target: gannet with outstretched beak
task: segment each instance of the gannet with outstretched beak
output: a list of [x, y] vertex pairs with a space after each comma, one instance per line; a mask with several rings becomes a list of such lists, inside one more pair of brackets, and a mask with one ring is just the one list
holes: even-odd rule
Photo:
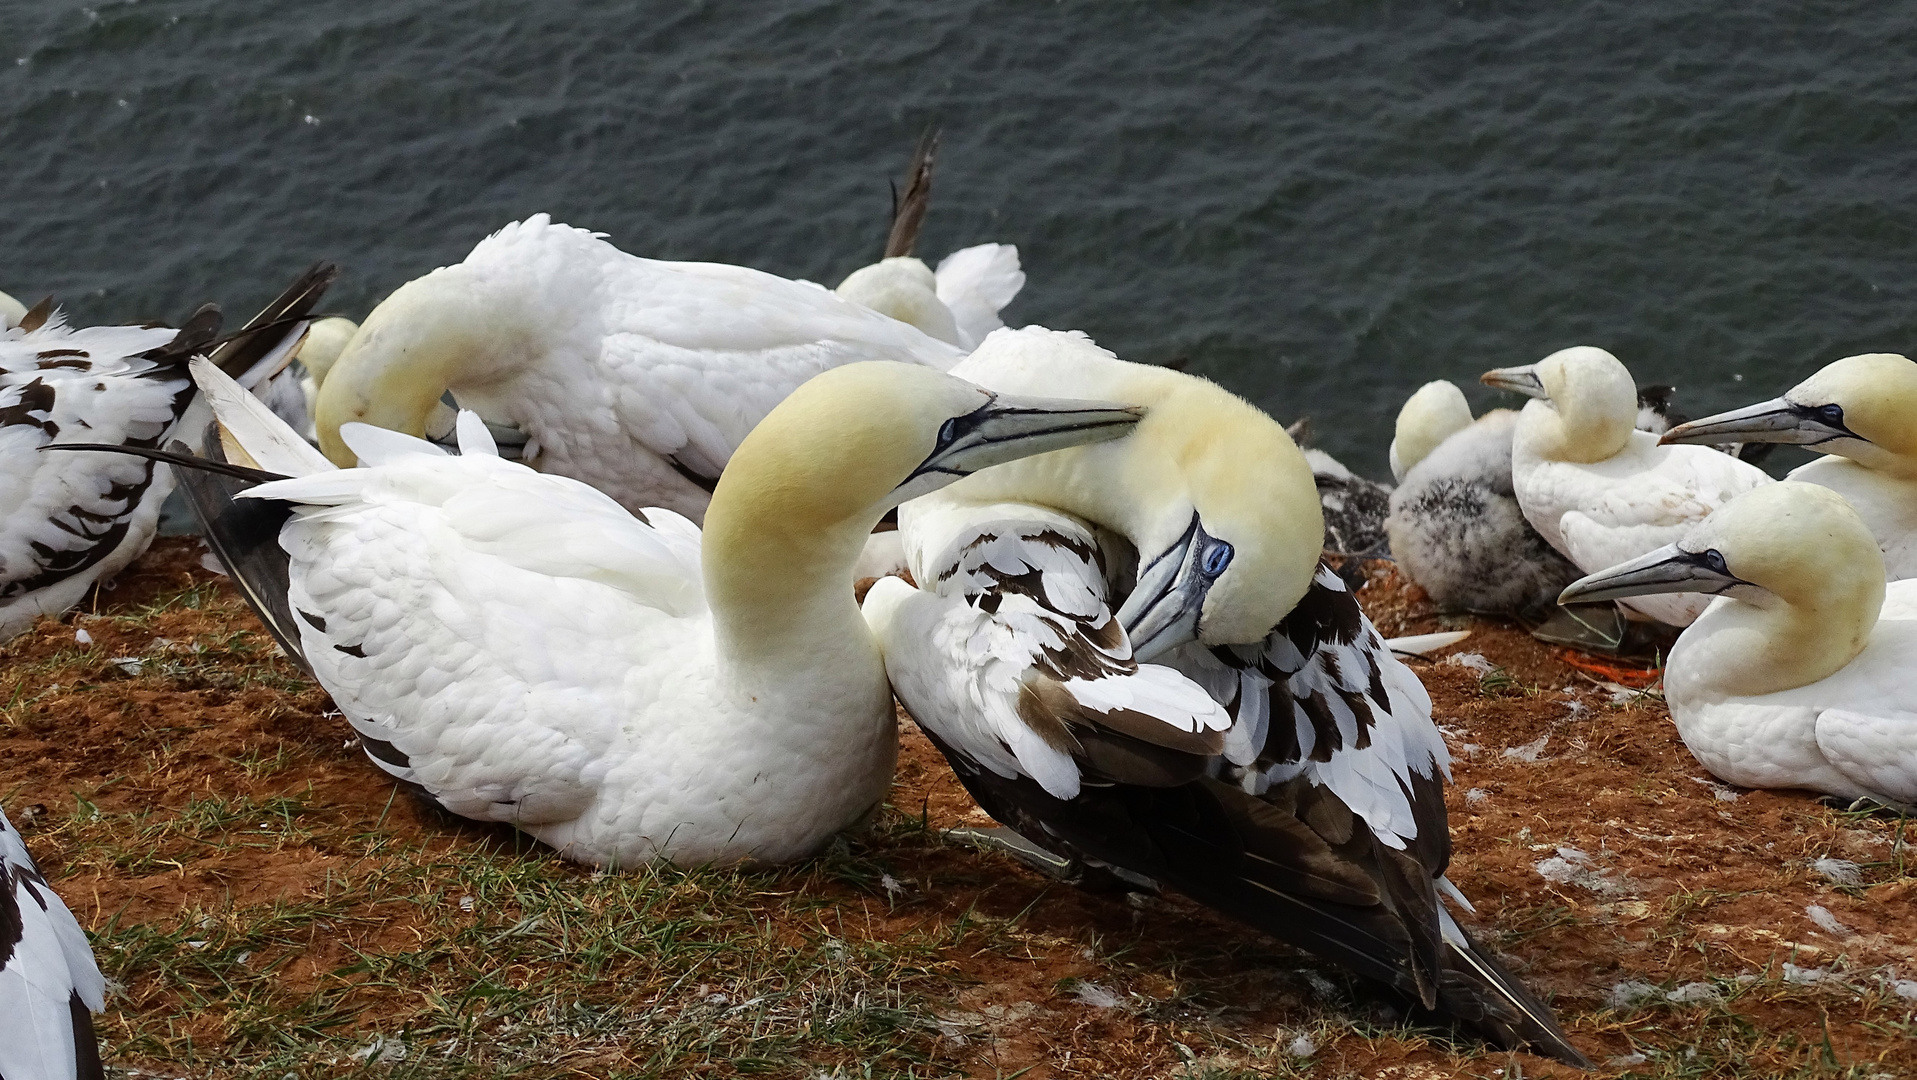
[[527, 434], [525, 461], [539, 470], [583, 480], [632, 510], [658, 505], [699, 521], [730, 455], [756, 423], [799, 384], [821, 371], [859, 361], [894, 360], [945, 370], [963, 351], [813, 284], [730, 265], [656, 261], [624, 253], [595, 233], [559, 224], [540, 213], [483, 239], [466, 259], [403, 285], [371, 312], [321, 383], [315, 420], [320, 447], [337, 465], [353, 465], [353, 454], [338, 432], [351, 421], [423, 436], [445, 392], [490, 420], [514, 425]]
[[864, 603], [897, 695], [984, 809], [1032, 843], [1070, 860], [1175, 889], [1469, 1024], [1495, 1040], [1582, 1062], [1544, 1006], [1465, 935], [1439, 901], [1450, 850], [1442, 790], [1449, 759], [1420, 682], [1392, 655], [1337, 576], [1321, 565], [1322, 521], [1310, 467], [1280, 426], [1240, 399], [1191, 375], [1121, 362], [1083, 336], [1032, 328], [994, 333], [960, 367], [970, 378], [1011, 393], [1069, 386], [1147, 407], [1132, 439], [1033, 457], [983, 472], [900, 508], [900, 531], [919, 589], [895, 577], [876, 582]]
[[1778, 398], [1680, 425], [1663, 436], [1664, 443], [1711, 443], [1731, 441], [1797, 444], [1827, 456], [1791, 471], [1788, 478], [1827, 487], [1843, 495], [1878, 540], [1889, 581], [1917, 578], [1917, 364], [1902, 355], [1878, 353], [1853, 356], [1831, 363]]
[[834, 368], [801, 385], [742, 441], [714, 495], [703, 532], [677, 513], [655, 507], [640, 520], [588, 485], [498, 459], [477, 415], [461, 413], [458, 457], [414, 437], [359, 424], [340, 431], [364, 467], [338, 471], [251, 398], [200, 364], [194, 368], [241, 460], [289, 477], [235, 492], [228, 478], [196, 473], [186, 483], [217, 552], [290, 654], [302, 658], [354, 727], [373, 762], [454, 814], [512, 824], [578, 862], [623, 867], [661, 857], [689, 864], [803, 857], [870, 809], [887, 791], [896, 745], [891, 699], [879, 653], [851, 595], [851, 568], [878, 518], [900, 502], [1016, 456], [1122, 436], [1139, 418], [1130, 407], [999, 395], [920, 365], [867, 363]]
[[[1557, 351], [1536, 364], [1493, 370], [1480, 377], [1485, 384], [1534, 397], [1520, 413], [1512, 448], [1513, 487], [1526, 517], [1549, 544], [1586, 572], [1608, 567], [1671, 542], [1733, 496], [1773, 481], [1757, 467], [1703, 447], [1661, 446], [1655, 436], [1636, 430], [1637, 392], [1628, 369], [1610, 353], [1590, 346]], [[1655, 595], [1629, 598], [1624, 605], [1646, 618], [1674, 626], [1687, 626], [1706, 606], [1699, 597]]]
[[1566, 602], [1685, 592], [1719, 597], [1680, 637], [1665, 666], [1665, 696], [1682, 738], [1703, 765], [1725, 781], [1751, 787], [1809, 789], [1843, 797], [1917, 808], [1917, 580], [1885, 584], [1877, 543], [1854, 509], [1836, 492], [1817, 485], [1787, 481], [1739, 495], [1672, 544], [1581, 579], [1564, 591]]

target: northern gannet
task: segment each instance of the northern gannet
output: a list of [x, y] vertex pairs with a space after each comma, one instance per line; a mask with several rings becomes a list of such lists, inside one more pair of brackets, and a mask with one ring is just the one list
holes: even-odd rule
[[1035, 844], [1066, 859], [1167, 886], [1471, 1024], [1505, 1045], [1526, 1044], [1582, 1064], [1545, 1007], [1465, 936], [1440, 903], [1450, 845], [1442, 794], [1449, 758], [1422, 685], [1388, 650], [1341, 581], [1320, 563], [1321, 527], [1312, 477], [1302, 454], [1274, 421], [1212, 384], [1174, 371], [1123, 363], [1082, 336], [1029, 328], [995, 333], [957, 369], [1003, 390], [1067, 386], [1146, 406], [1135, 436], [1118, 443], [1044, 455], [983, 472], [901, 508], [900, 529], [919, 589], [895, 577], [876, 582], [864, 603], [897, 695], [985, 810]]
[[466, 259], [403, 285], [372, 310], [320, 386], [316, 423], [320, 447], [337, 464], [352, 465], [353, 453], [338, 434], [342, 424], [355, 421], [422, 436], [444, 393], [490, 420], [514, 425], [528, 435], [525, 460], [536, 469], [583, 480], [632, 510], [658, 505], [699, 521], [726, 462], [749, 430], [800, 383], [823, 370], [862, 360], [896, 360], [945, 370], [962, 350], [812, 284], [724, 264], [655, 261], [625, 254], [597, 234], [563, 225], [540, 213], [483, 239]]
[[1791, 471], [1789, 479], [1817, 484], [1843, 494], [1877, 539], [1890, 581], [1917, 578], [1917, 364], [1902, 355], [1878, 353], [1854, 356], [1833, 362], [1776, 399], [1680, 425], [1662, 437], [1665, 443], [1713, 443], [1727, 441], [1797, 444], [1827, 456]]
[[1388, 452], [1389, 464], [1396, 482], [1403, 483], [1409, 471], [1452, 435], [1470, 426], [1473, 420], [1469, 405], [1460, 389], [1448, 380], [1434, 380], [1423, 385], [1408, 398], [1398, 413], [1394, 427], [1394, 437]]
[[301, 658], [352, 724], [376, 765], [460, 816], [510, 823], [578, 862], [627, 867], [661, 856], [689, 864], [784, 860], [805, 855], [870, 809], [887, 791], [897, 743], [890, 694], [878, 650], [852, 597], [850, 571], [876, 521], [898, 503], [1015, 456], [1121, 436], [1137, 422], [1137, 410], [1091, 402], [1028, 399], [993, 393], [924, 366], [871, 362], [831, 369], [800, 386], [742, 441], [714, 494], [703, 532], [674, 511], [652, 508], [640, 520], [588, 484], [496, 458], [479, 417], [461, 413], [458, 457], [399, 432], [351, 424], [340, 433], [365, 466], [339, 471], [236, 386], [197, 361], [194, 369], [241, 461], [288, 477], [238, 491], [227, 477], [194, 473], [185, 483], [217, 554], [290, 654]]
[[1871, 531], [1841, 495], [1818, 485], [1787, 481], [1748, 492], [1728, 502], [1674, 543], [1579, 580], [1565, 591], [1566, 599], [1604, 599], [1683, 591], [1719, 597], [1679, 638], [1665, 666], [1665, 696], [1681, 736], [1699, 761], [1715, 775], [1734, 784], [1763, 788], [1800, 788], [1917, 809], [1917, 580], [1885, 584], [1881, 556]]
[[103, 1010], [105, 984], [83, 930], [32, 860], [19, 834], [0, 810], [0, 1076], [25, 1080], [100, 1080], [104, 1075], [91, 1013]]
[[[1493, 370], [1480, 377], [1485, 384], [1532, 396], [1520, 415], [1512, 441], [1513, 488], [1526, 518], [1549, 544], [1586, 572], [1617, 564], [1673, 541], [1733, 496], [1773, 481], [1762, 471], [1731, 456], [1701, 447], [1659, 445], [1656, 437], [1635, 429], [1637, 394], [1629, 372], [1611, 353], [1590, 346], [1557, 351], [1536, 364]], [[1704, 608], [1706, 601], [1694, 596], [1653, 595], [1630, 598], [1623, 603], [1643, 617], [1674, 626], [1687, 626]]]

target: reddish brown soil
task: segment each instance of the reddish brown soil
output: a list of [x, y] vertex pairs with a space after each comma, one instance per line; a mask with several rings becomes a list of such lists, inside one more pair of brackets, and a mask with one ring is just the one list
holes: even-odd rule
[[[1386, 635], [1467, 625], [1474, 636], [1451, 652], [1483, 655], [1502, 670], [1488, 675], [1448, 662], [1415, 662], [1457, 756], [1449, 799], [1456, 853], [1450, 876], [1478, 906], [1465, 921], [1557, 1006], [1574, 1040], [1600, 1063], [1639, 1050], [1709, 1050], [1695, 1075], [1821, 1075], [1912, 1074], [1912, 1003], [1873, 989], [1878, 973], [1917, 980], [1917, 885], [1892, 854], [1899, 822], [1834, 812], [1806, 794], [1736, 791], [1708, 782], [1654, 697], [1622, 704], [1518, 629], [1486, 620], [1442, 618], [1383, 570], [1360, 595]], [[232, 846], [157, 866], [67, 865], [61, 847], [34, 838], [41, 811], [64, 815], [79, 795], [108, 811], [182, 806], [197, 798], [301, 794], [328, 819], [437, 848], [516, 847], [509, 833], [449, 821], [416, 807], [368, 764], [320, 690], [289, 681], [290, 664], [261, 660], [280, 685], [223, 683], [217, 664], [128, 676], [106, 658], [151, 653], [153, 638], [270, 650], [240, 601], [223, 583], [200, 610], [169, 610], [130, 630], [112, 617], [210, 575], [199, 569], [197, 541], [167, 540], [83, 614], [41, 624], [0, 651], [0, 755], [0, 797], [84, 925], [172, 921], [181, 909], [216, 910], [313, 895], [324, 880], [364, 862], [365, 854], [323, 841]], [[1490, 1053], [1474, 1041], [1391, 1026], [1370, 998], [1340, 990], [1326, 1004], [1303, 972], [1326, 972], [1292, 951], [1182, 901], [1095, 895], [1053, 883], [1002, 856], [951, 845], [923, 844], [880, 853], [904, 889], [893, 903], [799, 867], [787, 875], [793, 888], [839, 903], [847, 933], [876, 941], [980, 916], [1020, 920], [1002, 944], [946, 948], [954, 1025], [939, 1047], [968, 1076], [1169, 1076], [1187, 1062], [1263, 1070], [1286, 1067], [1283, 1047], [1320, 1024], [1310, 1076], [1484, 1076], [1517, 1063], [1525, 1077], [1577, 1075], [1536, 1057]], [[415, 904], [372, 908], [304, 941], [284, 976], [308, 985], [362, 952], [423, 934]], [[938, 829], [985, 822], [932, 747], [906, 722], [893, 807]], [[1671, 987], [1758, 976], [1730, 1005], [1610, 1009], [1606, 1000], [1627, 980]], [[1812, 871], [1809, 861], [1828, 855], [1866, 865], [1861, 885], [1839, 888]], [[1584, 852], [1569, 881], [1550, 881], [1539, 869], [1564, 847]], [[179, 1009], [163, 987], [135, 993], [115, 1008]], [[54, 693], [14, 673], [65, 659]], [[1783, 983], [1784, 963], [1834, 972], [1817, 986]], [[1116, 1008], [1086, 1004], [1071, 980], [1084, 980], [1122, 999]], [[1855, 933], [1837, 937], [1812, 923], [1806, 906], [1819, 904]], [[75, 626], [88, 629], [98, 648], [77, 652]]]

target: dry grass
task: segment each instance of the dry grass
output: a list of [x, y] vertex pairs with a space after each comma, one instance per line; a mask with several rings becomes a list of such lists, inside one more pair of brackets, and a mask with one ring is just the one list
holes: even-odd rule
[[[1411, 1027], [1321, 965], [1179, 901], [1095, 896], [1052, 884], [1003, 858], [946, 843], [939, 830], [978, 817], [929, 746], [910, 732], [893, 802], [868, 831], [797, 867], [757, 871], [661, 868], [610, 876], [566, 865], [513, 836], [424, 812], [380, 780], [320, 692], [296, 676], [226, 586], [197, 571], [191, 543], [167, 541], [86, 615], [41, 626], [0, 651], [0, 797], [93, 939], [114, 988], [100, 1026], [111, 1063], [161, 1076], [780, 1076], [1527, 1077], [1573, 1075], [1559, 1066]], [[1472, 925], [1556, 1002], [1572, 1036], [1615, 1076], [1905, 1078], [1917, 1056], [1917, 985], [1917, 856], [1907, 859], [1899, 821], [1834, 811], [1798, 794], [1731, 792], [1703, 781], [1654, 698], [1614, 703], [1522, 635], [1476, 623], [1492, 672], [1439, 663], [1421, 668], [1459, 757], [1452, 803], [1457, 882], [1481, 903]], [[1441, 622], [1386, 578], [1363, 594], [1387, 631], [1433, 629]], [[1833, 883], [1812, 867], [1822, 857], [1855, 863], [1855, 882]], [[1842, 928], [1820, 926], [1806, 910], [1815, 904]]]

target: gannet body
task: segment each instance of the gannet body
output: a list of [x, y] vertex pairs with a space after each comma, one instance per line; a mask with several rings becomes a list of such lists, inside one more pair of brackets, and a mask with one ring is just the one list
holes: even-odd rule
[[[1485, 373], [1483, 382], [1534, 397], [1521, 412], [1513, 439], [1512, 462], [1514, 491], [1527, 519], [1548, 543], [1586, 573], [1611, 566], [1671, 542], [1730, 498], [1771, 481], [1759, 468], [1704, 447], [1660, 446], [1657, 437], [1635, 429], [1636, 391], [1628, 371], [1615, 357], [1599, 348], [1575, 347], [1555, 353], [1536, 364]], [[1643, 617], [1678, 627], [1690, 625], [1708, 602], [1696, 596], [1651, 595], [1627, 598], [1623, 604]]]
[[893, 256], [853, 272], [834, 290], [837, 295], [907, 323], [935, 338], [970, 352], [988, 334], [1004, 325], [998, 313], [1014, 299], [1025, 283], [1015, 245], [983, 244], [955, 251], [940, 262], [935, 272], [911, 255]]
[[1835, 361], [1777, 399], [1683, 424], [1664, 436], [1665, 443], [1710, 443], [1732, 440], [1762, 443], [1793, 443], [1826, 455], [1789, 473], [1790, 479], [1819, 485], [1841, 493], [1876, 537], [1890, 581], [1917, 578], [1917, 363], [1897, 354], [1866, 354]]
[[525, 458], [535, 468], [585, 481], [631, 509], [662, 505], [697, 522], [726, 463], [747, 432], [800, 383], [826, 369], [864, 360], [895, 360], [945, 370], [963, 351], [812, 284], [729, 265], [656, 261], [625, 254], [593, 232], [554, 223], [542, 213], [507, 226], [479, 243], [465, 260], [403, 285], [369, 314], [321, 385], [316, 418], [320, 446], [337, 464], [352, 465], [351, 452], [337, 435], [341, 424], [358, 421], [422, 436], [445, 391], [489, 420], [515, 425], [528, 436]]
[[1540, 617], [1555, 605], [1558, 593], [1580, 574], [1578, 569], [1552, 548], [1525, 518], [1515, 493], [1512, 474], [1512, 437], [1519, 417], [1515, 411], [1495, 409], [1451, 434], [1408, 467], [1392, 497], [1385, 525], [1392, 553], [1402, 570], [1443, 609]]
[[740, 446], [714, 497], [703, 533], [674, 511], [650, 508], [642, 521], [587, 484], [498, 459], [476, 414], [460, 414], [458, 457], [410, 436], [358, 424], [341, 430], [363, 467], [338, 471], [250, 397], [199, 364], [194, 369], [231, 439], [259, 466], [290, 477], [232, 493], [225, 478], [197, 475], [187, 483], [218, 553], [276, 634], [332, 695], [377, 765], [455, 814], [512, 824], [578, 862], [624, 867], [661, 857], [692, 864], [784, 860], [807, 854], [869, 810], [887, 790], [895, 748], [894, 721], [881, 659], [852, 599], [850, 570], [875, 522], [895, 503], [1012, 456], [1123, 434], [1137, 412], [1080, 402], [1029, 401], [991, 393], [923, 366], [885, 363], [841, 366], [807, 383], [770, 414]]
[[1311, 473], [1301, 453], [1270, 418], [1212, 384], [1168, 370], [1123, 363], [1082, 336], [1035, 328], [995, 333], [956, 369], [1001, 389], [1073, 386], [1146, 406], [1137, 434], [1121, 442], [1048, 454], [981, 473], [900, 508], [900, 533], [918, 589], [895, 577], [877, 581], [864, 603], [897, 694], [983, 808], [1031, 842], [1069, 859], [1168, 886], [1470, 1022], [1497, 1040], [1580, 1060], [1541, 1004], [1472, 945], [1438, 902], [1450, 846], [1441, 791], [1449, 761], [1420, 682], [1392, 655], [1340, 580], [1319, 562], [1321, 528]]
[[99, 1080], [104, 1074], [90, 1013], [103, 1010], [105, 984], [83, 930], [33, 862], [20, 834], [0, 811], [0, 1075], [38, 1080]]
[[23, 632], [42, 614], [59, 614], [75, 604], [99, 581], [110, 579], [146, 550], [153, 537], [162, 504], [175, 483], [171, 472], [144, 460], [111, 453], [41, 451], [55, 442], [155, 447], [184, 413], [193, 395], [183, 362], [190, 350], [203, 346], [218, 330], [217, 313], [184, 330], [119, 326], [70, 329], [58, 312], [42, 321], [33, 317], [0, 333], [0, 642]]
[[1842, 495], [1816, 485], [1787, 481], [1738, 496], [1671, 545], [1582, 579], [1565, 591], [1567, 601], [1685, 590], [1718, 597], [1680, 637], [1665, 665], [1665, 694], [1680, 734], [1702, 765], [1730, 783], [1763, 788], [1801, 788], [1917, 808], [1917, 581], [1884, 582], [1875, 539]]

